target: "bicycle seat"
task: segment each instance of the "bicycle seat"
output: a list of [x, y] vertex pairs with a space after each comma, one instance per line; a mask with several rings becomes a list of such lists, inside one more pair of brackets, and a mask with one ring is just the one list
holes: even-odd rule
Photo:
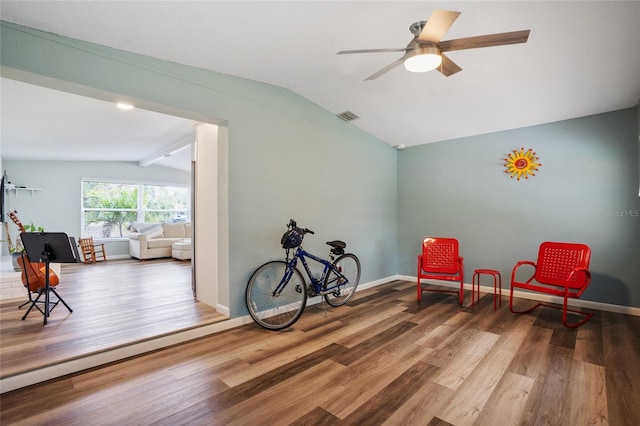
[[346, 247], [346, 243], [343, 242], [343, 241], [335, 240], [334, 241], [330, 241], [326, 243], [328, 245], [332, 247], [331, 252], [333, 254], [338, 256], [344, 254], [344, 248]]
[[334, 248], [339, 248], [343, 249], [346, 248], [346, 243], [342, 241], [336, 240], [332, 241], [326, 242], [326, 244]]

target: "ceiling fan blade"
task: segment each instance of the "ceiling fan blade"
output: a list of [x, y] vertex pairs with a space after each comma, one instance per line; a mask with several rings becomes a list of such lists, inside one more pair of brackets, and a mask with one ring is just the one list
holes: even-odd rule
[[441, 54], [442, 60], [441, 66], [436, 69], [441, 72], [446, 77], [450, 76], [462, 70], [462, 68], [460, 67], [444, 54]]
[[439, 42], [442, 37], [448, 30], [461, 13], [461, 12], [452, 11], [436, 10], [431, 15], [418, 37], [419, 40], [424, 41]]
[[443, 41], [439, 43], [440, 50], [443, 52], [468, 49], [514, 44], [522, 43], [526, 43], [529, 36], [530, 30], [523, 30], [521, 31], [517, 31], [479, 36]]
[[402, 57], [389, 64], [370, 76], [365, 79], [365, 81], [372, 80], [377, 78], [394, 68], [403, 63], [405, 56]]
[[337, 52], [337, 54], [348, 54], [367, 53], [388, 52], [402, 52], [407, 50], [407, 48], [386, 48], [381, 49], [372, 49], [350, 50], [345, 50]]

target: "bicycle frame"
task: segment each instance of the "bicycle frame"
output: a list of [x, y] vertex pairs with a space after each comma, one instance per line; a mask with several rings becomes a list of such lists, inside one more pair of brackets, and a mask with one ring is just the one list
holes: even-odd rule
[[[293, 257], [289, 260], [287, 255], [287, 267], [283, 278], [274, 291], [272, 295], [276, 296], [282, 292], [293, 274], [293, 269], [297, 267], [298, 258], [303, 265], [314, 291], [319, 295], [324, 295], [330, 293], [335, 289], [342, 285], [348, 283], [348, 279], [338, 269], [334, 267], [330, 261], [319, 257], [308, 252], [299, 245]], [[324, 266], [323, 272], [319, 277], [315, 278], [307, 262], [307, 258], [311, 259]], [[337, 284], [323, 289], [321, 284], [324, 282], [326, 275], [329, 271], [333, 271], [337, 276], [331, 283], [337, 282]], [[334, 260], [333, 255], [330, 260]]]
[[[327, 245], [331, 247], [326, 258], [319, 257], [303, 249], [302, 244], [305, 234], [313, 234], [313, 230], [298, 227], [292, 218], [287, 225], [287, 231], [282, 235], [281, 244], [286, 252], [285, 259], [268, 261], [256, 269], [249, 279], [245, 293], [245, 301], [248, 312], [255, 322], [264, 328], [271, 330], [281, 330], [294, 324], [303, 313], [309, 297], [321, 296], [324, 309], [324, 302], [333, 307], [338, 307], [347, 303], [355, 294], [361, 275], [360, 260], [353, 253], [345, 253], [346, 243], [340, 240], [327, 241]], [[322, 265], [322, 269], [315, 265], [309, 265], [313, 261]], [[297, 264], [300, 260], [302, 267]], [[308, 278], [303, 277], [305, 272]]]

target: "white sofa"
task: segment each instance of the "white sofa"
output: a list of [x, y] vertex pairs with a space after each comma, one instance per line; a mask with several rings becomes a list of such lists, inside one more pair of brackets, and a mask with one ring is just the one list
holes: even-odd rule
[[168, 257], [172, 257], [172, 244], [176, 242], [191, 239], [192, 233], [192, 228], [191, 223], [163, 223], [159, 224], [137, 223], [133, 223], [130, 228], [132, 232], [129, 235], [129, 252], [130, 256], [141, 260]]

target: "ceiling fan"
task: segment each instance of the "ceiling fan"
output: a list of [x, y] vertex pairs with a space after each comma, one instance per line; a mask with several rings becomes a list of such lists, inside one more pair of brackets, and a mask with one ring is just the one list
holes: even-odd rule
[[447, 77], [463, 70], [442, 52], [523, 43], [527, 42], [531, 30], [525, 30], [463, 38], [441, 41], [441, 37], [445, 34], [460, 14], [461, 12], [436, 10], [427, 21], [414, 22], [409, 28], [414, 37], [405, 48], [370, 49], [358, 50], [346, 50], [338, 52], [338, 54], [372, 53], [377, 52], [405, 52], [403, 56], [374, 73], [364, 80], [372, 80], [377, 78], [399, 65], [403, 63], [408, 71], [417, 72], [424, 72], [436, 69]]

